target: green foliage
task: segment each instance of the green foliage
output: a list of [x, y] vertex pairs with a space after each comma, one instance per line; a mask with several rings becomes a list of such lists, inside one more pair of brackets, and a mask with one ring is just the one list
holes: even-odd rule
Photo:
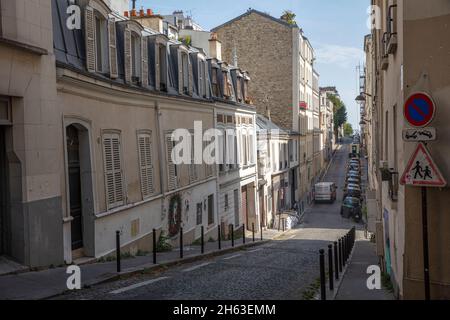
[[164, 252], [171, 251], [173, 248], [171, 244], [170, 243], [170, 238], [163, 232], [162, 231], [158, 241], [157, 246], [156, 245], [157, 252]]
[[188, 46], [191, 46], [192, 42], [192, 40], [191, 36], [187, 35], [187, 36], [180, 38], [180, 41], [184, 44]]
[[282, 20], [286, 22], [291, 25], [296, 26], [297, 24], [296, 20], [295, 22], [296, 14], [289, 10], [285, 10], [280, 18]]
[[319, 290], [320, 286], [320, 278], [317, 278], [312, 284], [307, 287], [307, 288], [303, 293], [303, 299], [308, 300], [313, 300], [317, 294]]
[[390, 275], [385, 273], [382, 273], [382, 286], [391, 293], [395, 291], [394, 290], [391, 280]]
[[338, 129], [342, 126], [347, 122], [347, 114], [346, 107], [342, 100], [338, 97], [336, 95], [328, 94], [328, 99], [333, 103], [334, 107], [333, 113], [334, 115], [334, 127], [335, 135], [337, 138], [338, 134]]
[[347, 138], [348, 137], [353, 135], [353, 129], [351, 124], [347, 122], [345, 123], [344, 124], [344, 134]]

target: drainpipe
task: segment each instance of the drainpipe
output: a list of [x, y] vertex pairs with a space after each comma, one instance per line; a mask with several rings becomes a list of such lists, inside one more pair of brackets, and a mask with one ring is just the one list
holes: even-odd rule
[[165, 187], [164, 180], [165, 174], [164, 157], [163, 158], [164, 152], [164, 134], [161, 127], [160, 123], [161, 113], [159, 103], [158, 101], [155, 102], [156, 118], [156, 123], [157, 133], [158, 145], [159, 153], [158, 151], [159, 167], [159, 173], [160, 177], [159, 181], [161, 193], [163, 197], [162, 196], [161, 203], [161, 214], [162, 214], [164, 210], [165, 192]]

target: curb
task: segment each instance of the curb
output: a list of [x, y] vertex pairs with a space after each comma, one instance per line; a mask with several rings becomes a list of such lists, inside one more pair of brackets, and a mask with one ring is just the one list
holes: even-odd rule
[[[119, 273], [107, 273], [94, 280], [87, 281], [82, 285], [82, 289], [91, 288], [94, 286], [114, 281], [119, 280], [123, 277], [127, 277], [142, 273], [143, 272], [149, 272], [158, 270], [158, 269], [170, 267], [177, 265], [181, 265], [193, 262], [207, 259], [233, 252], [269, 243], [271, 241], [278, 238], [279, 236], [272, 239], [260, 240], [253, 243], [242, 244], [220, 250], [211, 251], [202, 255], [198, 255], [176, 260], [163, 262], [157, 264], [149, 263], [136, 267], [127, 269]], [[37, 300], [44, 300], [59, 296], [72, 290], [65, 289], [55, 294], [40, 298]]]

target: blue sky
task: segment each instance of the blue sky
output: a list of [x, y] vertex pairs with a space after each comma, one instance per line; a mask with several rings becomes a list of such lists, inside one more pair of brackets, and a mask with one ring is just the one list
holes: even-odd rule
[[358, 128], [359, 118], [359, 111], [354, 99], [358, 93], [356, 66], [363, 63], [363, 37], [370, 32], [366, 26], [367, 15], [366, 11], [370, 0], [230, 0], [226, 1], [220, 0], [137, 0], [137, 7], [152, 8], [156, 13], [169, 14], [175, 10], [181, 10], [193, 16], [194, 20], [208, 30], [225, 22], [243, 13], [250, 7], [270, 14], [279, 18], [285, 9], [293, 11], [297, 16], [296, 20], [311, 42], [315, 49], [317, 60], [315, 67], [320, 75], [320, 86], [336, 86], [340, 93], [347, 107], [350, 122], [354, 128]]

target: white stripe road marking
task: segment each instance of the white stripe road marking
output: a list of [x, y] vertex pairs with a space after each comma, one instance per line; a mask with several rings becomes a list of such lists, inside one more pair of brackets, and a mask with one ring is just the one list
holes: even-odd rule
[[246, 252], [251, 253], [257, 252], [262, 250], [261, 247], [260, 249], [256, 249], [248, 251]]
[[182, 270], [182, 272], [188, 272], [193, 271], [195, 270], [211, 264], [211, 262], [207, 263], [205, 263], [198, 265]]
[[143, 282], [132, 285], [110, 292], [110, 294], [117, 294], [132, 290], [141, 287], [157, 282], [167, 279], [169, 278], [167, 277], [161, 277], [159, 278], [158, 278]]
[[241, 256], [241, 254], [237, 254], [229, 257], [223, 258], [223, 260], [228, 260]]

